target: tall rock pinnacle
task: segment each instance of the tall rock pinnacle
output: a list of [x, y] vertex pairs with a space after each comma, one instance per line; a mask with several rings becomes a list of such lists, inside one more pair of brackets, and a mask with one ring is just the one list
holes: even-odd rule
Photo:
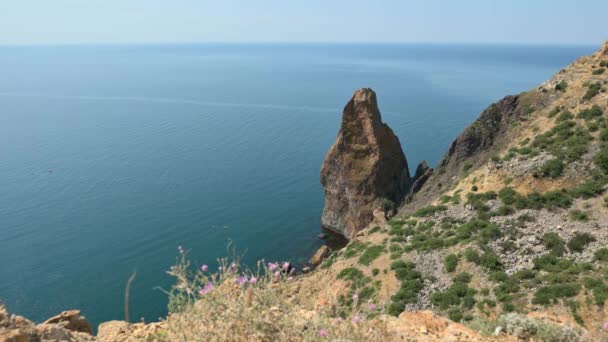
[[385, 211], [391, 211], [397, 207], [408, 193], [411, 182], [407, 162], [399, 141], [390, 128], [382, 122], [375, 94], [371, 89], [361, 89], [356, 91], [353, 97], [344, 108], [341, 125], [336, 141], [330, 149], [321, 168], [321, 181], [325, 194], [325, 202], [321, 222], [324, 227], [339, 233], [350, 239], [372, 222], [374, 209], [381, 209]]

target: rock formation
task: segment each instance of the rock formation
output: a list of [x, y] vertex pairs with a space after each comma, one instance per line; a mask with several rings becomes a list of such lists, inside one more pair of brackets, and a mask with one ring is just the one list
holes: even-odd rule
[[390, 128], [382, 122], [380, 112], [377, 106], [376, 95], [371, 89], [359, 89], [344, 108], [341, 125], [336, 141], [330, 149], [324, 161], [321, 171], [321, 180], [325, 193], [325, 202], [321, 222], [324, 227], [339, 233], [350, 239], [373, 220], [373, 210], [379, 208], [391, 212], [402, 202], [410, 187], [410, 180], [407, 162], [399, 141]]
[[91, 333], [91, 327], [84, 317], [80, 315], [80, 311], [76, 310], [66, 311], [38, 325], [21, 316], [9, 314], [4, 306], [0, 303], [0, 341], [7, 342], [50, 341], [72, 341], [76, 342], [85, 341], [96, 341], [95, 337]]

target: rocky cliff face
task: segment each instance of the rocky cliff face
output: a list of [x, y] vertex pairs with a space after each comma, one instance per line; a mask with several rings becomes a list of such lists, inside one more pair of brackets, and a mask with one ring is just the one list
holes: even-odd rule
[[526, 103], [522, 103], [521, 96], [507, 96], [486, 108], [475, 121], [460, 134], [451, 144], [448, 150], [439, 163], [435, 172], [426, 170], [417, 172], [423, 172], [424, 176], [420, 177], [421, 182], [416, 182], [411, 195], [408, 199], [409, 204], [404, 207], [407, 212], [427, 205], [450, 186], [454, 181], [458, 180], [460, 175], [468, 169], [478, 164], [487, 162], [497, 151], [503, 148], [503, 144], [511, 139], [506, 133], [511, 126], [526, 116], [531, 107]]
[[376, 94], [370, 89], [359, 89], [344, 108], [340, 130], [336, 141], [327, 154], [321, 170], [321, 180], [325, 193], [325, 205], [322, 216], [322, 225], [349, 238], [368, 225], [373, 219], [373, 209], [381, 208], [386, 211], [392, 211], [402, 202], [410, 187], [410, 180], [407, 162], [399, 141], [390, 128], [382, 122], [380, 112], [377, 105]]

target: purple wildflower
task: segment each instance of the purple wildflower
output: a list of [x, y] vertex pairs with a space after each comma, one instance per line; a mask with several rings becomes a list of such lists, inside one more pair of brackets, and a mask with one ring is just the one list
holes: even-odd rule
[[252, 277], [249, 279], [249, 283], [251, 284], [255, 284], [257, 283], [257, 279], [256, 277]]
[[277, 270], [274, 274], [275, 277], [278, 278], [280, 277], [281, 273], [278, 271]]
[[241, 286], [247, 282], [247, 277], [241, 275], [236, 278], [236, 283], [240, 286]]
[[273, 263], [271, 262], [269, 263], [268, 264], [268, 268], [271, 272], [272, 271], [276, 270], [278, 266], [277, 263]]
[[287, 278], [288, 281], [292, 281], [293, 279], [293, 277], [291, 276]]
[[326, 329], [322, 328], [321, 330], [320, 328], [319, 335], [322, 337], [327, 337], [328, 335], [328, 331]]
[[367, 308], [368, 308], [369, 311], [373, 311], [376, 310], [376, 305], [372, 303], [373, 304], [369, 304]]
[[203, 272], [206, 272], [208, 269], [208, 265], [204, 264], [201, 268]]
[[604, 329], [607, 330], [608, 330], [608, 322], [605, 322], [603, 326]]
[[208, 282], [199, 292], [200, 295], [203, 296], [212, 291], [214, 287], [212, 282]]
[[359, 315], [355, 315], [354, 317], [353, 315], [352, 322], [356, 324], [361, 322], [362, 320], [362, 319]]
[[282, 265], [283, 270], [288, 270], [290, 266], [290, 263], [288, 262], [284, 262]]

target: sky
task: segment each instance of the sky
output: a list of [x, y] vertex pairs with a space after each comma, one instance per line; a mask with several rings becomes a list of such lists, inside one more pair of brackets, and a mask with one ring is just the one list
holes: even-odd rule
[[138, 43], [235, 42], [376, 42], [481, 43], [562, 44], [599, 44], [608, 38], [608, 26], [606, 19], [608, 0], [348, 0], [84, 0], [1, 0], [0, 5], [0, 44]]

